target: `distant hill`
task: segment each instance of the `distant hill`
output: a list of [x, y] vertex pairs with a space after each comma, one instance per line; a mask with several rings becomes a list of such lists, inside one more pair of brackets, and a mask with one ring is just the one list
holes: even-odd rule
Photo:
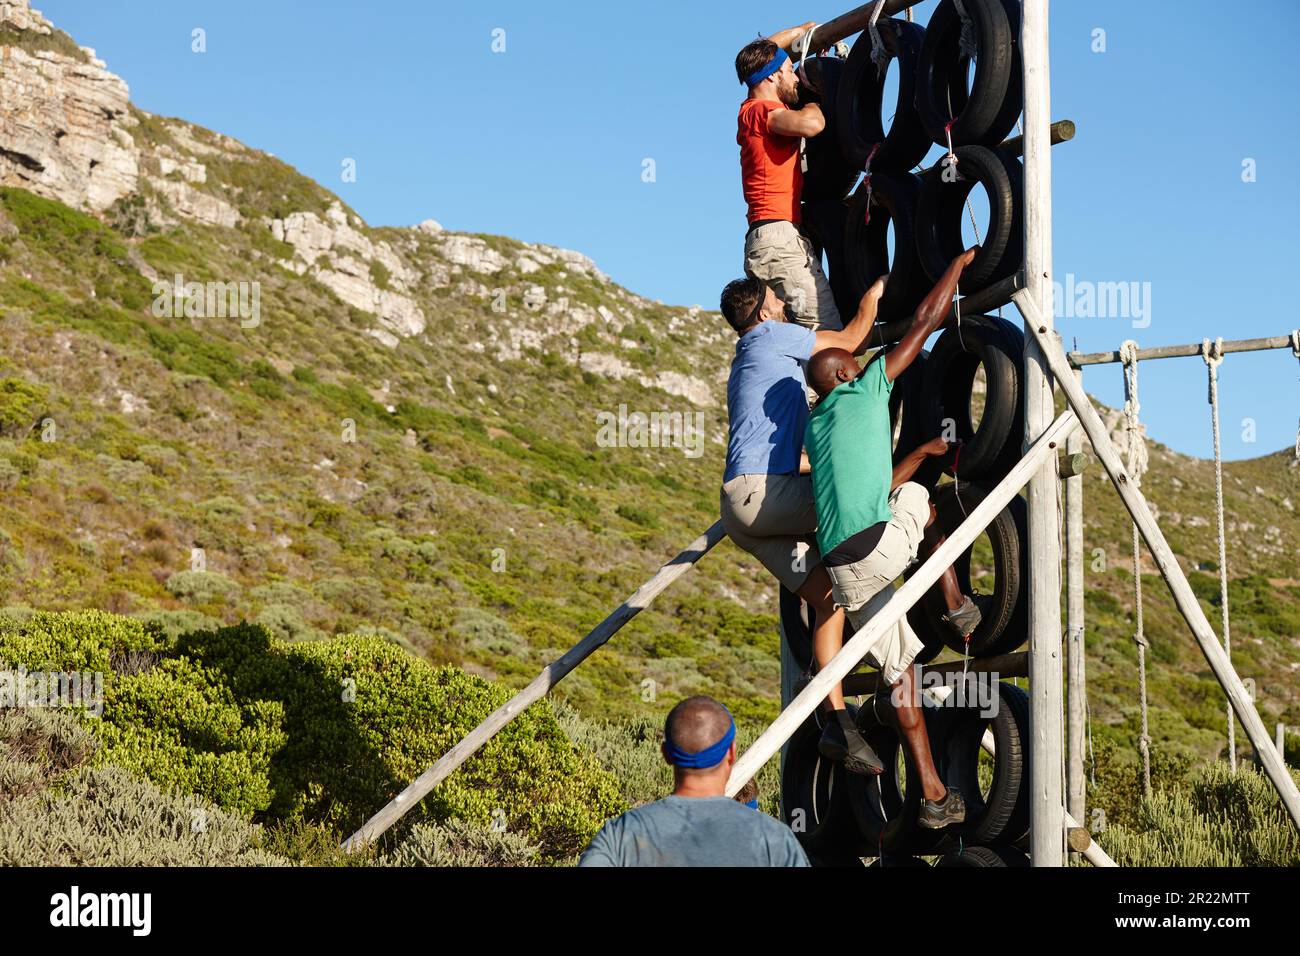
[[[0, 3], [0, 536], [0, 603], [44, 609], [96, 608], [158, 620], [173, 633], [247, 618], [292, 641], [371, 629], [420, 656], [518, 686], [590, 628], [661, 563], [715, 520], [726, 425], [724, 382], [731, 351], [730, 332], [715, 312], [660, 304], [621, 288], [580, 253], [493, 236], [453, 233], [428, 220], [410, 228], [370, 227], [338, 197], [272, 156], [181, 120], [151, 115], [129, 104], [127, 85], [21, 1]], [[564, 684], [560, 693], [587, 715], [657, 717], [684, 694], [713, 693], [750, 721], [775, 716], [779, 670], [773, 582], [727, 542]], [[1226, 466], [1234, 648], [1240, 672], [1255, 679], [1266, 721], [1300, 722], [1299, 472], [1287, 451]], [[1127, 525], [1120, 502], [1092, 470], [1087, 481], [1088, 548], [1105, 548], [1107, 570], [1089, 576], [1089, 672], [1095, 730], [1129, 740], [1137, 715]], [[1146, 591], [1155, 743], [1210, 758], [1223, 744], [1223, 701], [1199, 653], [1158, 584]], [[1186, 569], [1215, 560], [1212, 465], [1154, 445], [1145, 489]], [[601, 430], [621, 409], [703, 429], [637, 448], [637, 428]], [[1217, 581], [1208, 569], [1192, 576], [1214, 622]]]

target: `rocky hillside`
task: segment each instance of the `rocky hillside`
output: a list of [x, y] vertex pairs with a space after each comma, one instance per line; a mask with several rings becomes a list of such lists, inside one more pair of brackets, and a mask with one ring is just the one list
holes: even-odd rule
[[[21, 1], [0, 4], [0, 489], [0, 603], [48, 609], [94, 607], [160, 621], [171, 633], [248, 618], [293, 641], [369, 628], [419, 655], [517, 685], [588, 629], [653, 570], [714, 520], [723, 447], [729, 332], [716, 313], [661, 304], [622, 289], [582, 254], [498, 237], [448, 232], [431, 220], [409, 228], [371, 227], [334, 195], [274, 157], [209, 130], [134, 108], [123, 80]], [[714, 692], [749, 719], [774, 715], [778, 671], [773, 586], [728, 543], [562, 686], [569, 700], [586, 713], [658, 716], [682, 694]], [[1296, 551], [1300, 473], [1283, 453], [1228, 467], [1236, 658], [1257, 681], [1266, 718], [1300, 722], [1300, 586]], [[1089, 480], [1089, 534], [1107, 556], [1090, 581], [1093, 711], [1099, 729], [1128, 737], [1135, 714], [1126, 526], [1114, 494]], [[1192, 642], [1152, 587], [1146, 627], [1155, 647], [1156, 739], [1209, 756], [1220, 746], [1221, 707]], [[1154, 446], [1146, 487], [1188, 569], [1214, 561], [1211, 466]], [[602, 428], [621, 412], [663, 416], [653, 428]], [[1218, 588], [1205, 573], [1196, 580], [1208, 601]]]

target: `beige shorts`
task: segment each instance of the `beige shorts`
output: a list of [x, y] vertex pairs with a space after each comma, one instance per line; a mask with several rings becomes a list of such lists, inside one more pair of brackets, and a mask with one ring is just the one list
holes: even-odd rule
[[751, 230], [746, 237], [744, 253], [744, 270], [747, 275], [760, 279], [781, 297], [798, 324], [813, 329], [841, 330], [843, 324], [830, 287], [812, 243], [800, 233], [793, 223], [785, 220], [765, 224]]
[[[849, 565], [827, 566], [836, 606], [843, 608], [853, 631], [859, 630], [893, 597], [893, 583], [916, 558], [930, 514], [929, 493], [919, 483], [905, 482], [889, 496], [891, 516], [877, 546], [870, 555]], [[886, 682], [891, 685], [899, 679], [923, 647], [904, 615], [895, 627], [886, 632], [868, 653], [868, 657], [881, 670]]]
[[787, 589], [793, 592], [803, 585], [810, 570], [822, 562], [814, 537], [817, 522], [810, 475], [739, 475], [722, 485], [720, 507], [723, 526], [736, 545], [756, 557]]

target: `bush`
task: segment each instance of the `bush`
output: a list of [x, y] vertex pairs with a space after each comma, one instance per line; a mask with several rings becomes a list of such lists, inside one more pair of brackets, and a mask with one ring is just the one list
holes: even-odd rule
[[34, 709], [0, 712], [0, 866], [170, 866], [275, 865], [283, 861], [256, 848], [257, 828], [192, 796], [170, 796], [118, 767], [90, 768], [83, 765], [96, 753], [95, 742], [85, 725], [66, 712]]
[[166, 581], [166, 588], [175, 597], [195, 604], [210, 604], [223, 599], [239, 587], [234, 581], [220, 573], [203, 571], [183, 571], [172, 574]]
[[1120, 866], [1174, 867], [1188, 866], [1247, 867], [1300, 865], [1300, 838], [1266, 775], [1244, 766], [1235, 773], [1224, 763], [1218, 762], [1199, 769], [1182, 787], [1156, 793], [1140, 803], [1132, 824], [1108, 828], [1098, 839]]
[[476, 866], [503, 867], [523, 867], [536, 865], [538, 849], [519, 834], [474, 827], [456, 819], [442, 825], [420, 824], [390, 853], [381, 858], [381, 864], [391, 866], [457, 867]]

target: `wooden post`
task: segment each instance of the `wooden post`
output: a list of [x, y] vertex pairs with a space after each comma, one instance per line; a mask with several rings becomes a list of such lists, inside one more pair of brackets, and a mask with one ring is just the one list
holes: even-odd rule
[[1276, 747], [1279, 757], [1285, 767], [1285, 724], [1281, 722], [1276, 723], [1275, 738]]
[[[1065, 862], [1062, 777], [1063, 753], [1059, 518], [1056, 460], [1047, 461], [1028, 483], [1029, 560], [1034, 571], [1029, 580], [1031, 747], [1031, 818], [1030, 853], [1032, 866], [1061, 866]], [[1038, 304], [1050, 337], [1052, 326], [1052, 230], [1050, 124], [1050, 84], [1048, 34], [1048, 0], [1023, 0], [1020, 44], [1024, 77], [1024, 148], [1025, 288], [1019, 292]], [[1025, 364], [1025, 444], [1033, 443], [1053, 418], [1052, 375], [1036, 339], [1026, 335]]]
[[1014, 301], [1025, 320], [1025, 327], [1032, 333], [1085, 430], [1098, 459], [1107, 471], [1139, 530], [1182, 615], [1188, 623], [1207, 661], [1242, 723], [1264, 769], [1278, 792], [1294, 824], [1300, 831], [1300, 792], [1279, 756], [1245, 687], [1232, 666], [1173, 552], [1154, 518], [1141, 492], [1134, 486], [1102, 421], [1082, 387], [1074, 378], [1064, 352], [1052, 336], [1036, 301], [1023, 291], [1015, 294]]
[[343, 844], [344, 851], [353, 852], [376, 839], [504, 727], [545, 694], [584, 660], [600, 647], [726, 536], [719, 520], [653, 576], [572, 648], [545, 668], [531, 683], [493, 713], [369, 820]]
[[[929, 589], [961, 553], [966, 550], [1019, 491], [1031, 475], [1053, 460], [1057, 449], [1078, 422], [1067, 409], [1041, 436], [1025, 455], [945, 541], [893, 595], [883, 608], [874, 615], [813, 678], [733, 766], [726, 790], [726, 796], [734, 796], [746, 782], [754, 776], [802, 724], [825, 698], [830, 688], [844, 679], [868, 652]], [[1057, 840], [1064, 841], [1063, 829]]]
[[[1086, 737], [1085, 616], [1084, 595], [1083, 488], [1082, 467], [1072, 467], [1064, 479], [1066, 556], [1068, 709], [1067, 714], [1067, 809], [1076, 820], [1086, 820], [1086, 792], [1084, 768]], [[1067, 460], [1086, 459], [1082, 451], [1083, 436], [1077, 429], [1067, 441]], [[1082, 373], [1076, 373], [1081, 384]]]

